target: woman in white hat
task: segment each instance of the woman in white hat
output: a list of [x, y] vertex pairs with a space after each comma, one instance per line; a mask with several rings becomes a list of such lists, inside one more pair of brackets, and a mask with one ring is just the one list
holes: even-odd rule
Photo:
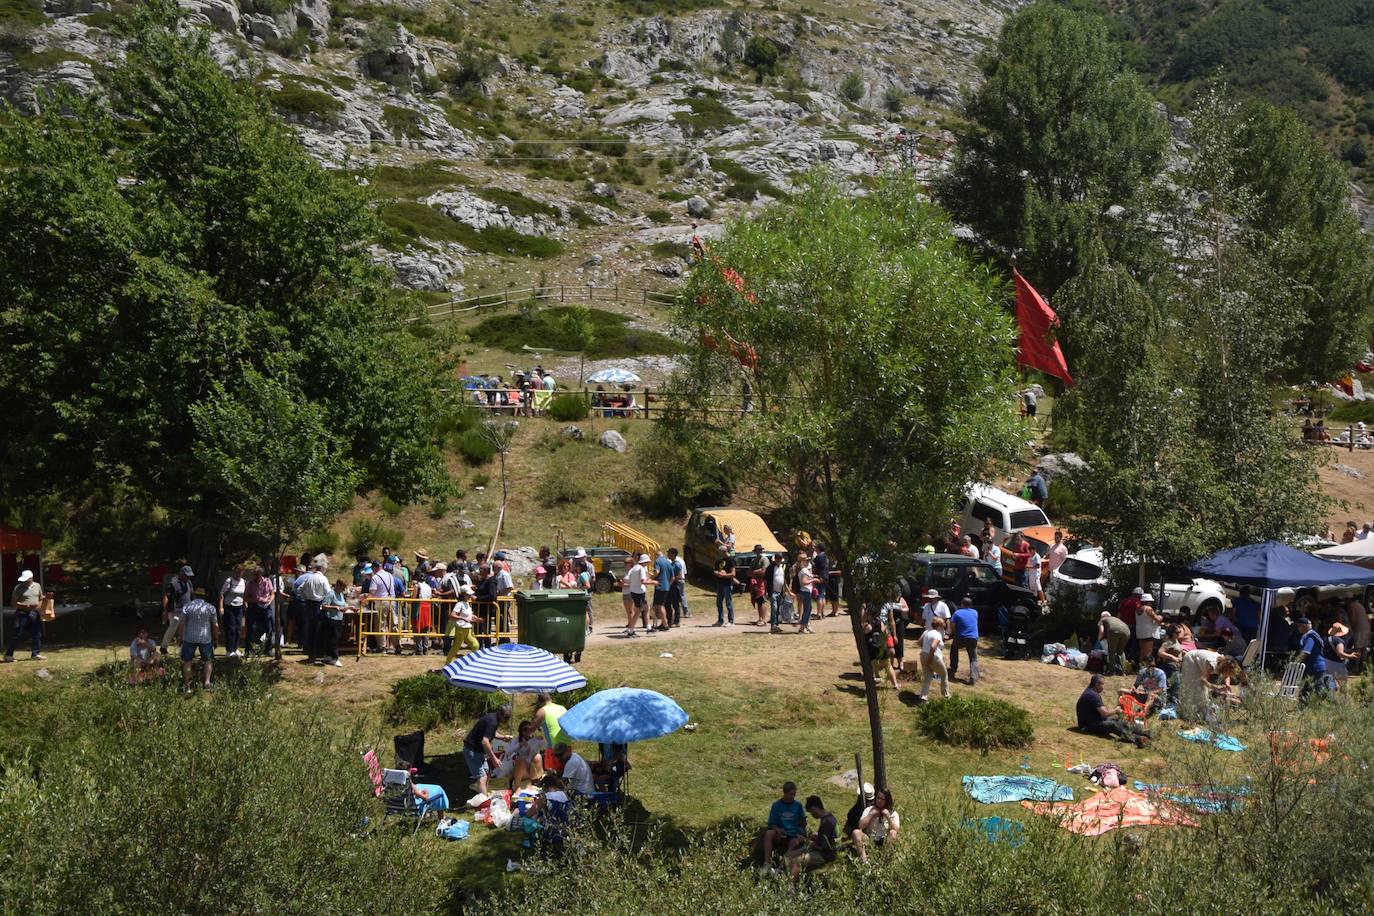
[[1140, 596], [1140, 606], [1136, 615], [1136, 635], [1138, 643], [1138, 658], [1144, 658], [1153, 656], [1154, 644], [1160, 636], [1163, 621], [1154, 604], [1155, 600], [1153, 595], [1147, 592]]

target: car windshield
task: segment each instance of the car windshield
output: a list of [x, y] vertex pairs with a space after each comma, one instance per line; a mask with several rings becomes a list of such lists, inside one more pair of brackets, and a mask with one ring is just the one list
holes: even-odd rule
[[1101, 577], [1102, 569], [1098, 566], [1083, 560], [1070, 557], [1064, 560], [1058, 570], [1065, 577], [1082, 580], [1095, 580]]
[[1043, 511], [1038, 508], [1017, 510], [1010, 514], [1010, 525], [1012, 529], [1018, 529], [1050, 525], [1049, 521]]

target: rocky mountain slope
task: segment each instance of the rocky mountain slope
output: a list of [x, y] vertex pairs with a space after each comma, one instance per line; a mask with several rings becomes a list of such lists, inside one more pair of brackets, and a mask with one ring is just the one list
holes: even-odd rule
[[[837, 5], [819, 0], [781, 0], [764, 5], [706, 0], [398, 0], [359, 3], [337, 0], [181, 0], [193, 23], [212, 32], [213, 53], [227, 71], [260, 84], [315, 157], [374, 186], [388, 234], [377, 241], [376, 256], [396, 267], [398, 282], [434, 301], [546, 283], [667, 286], [680, 276], [694, 221], [705, 235], [718, 230], [722, 219], [787, 193], [802, 172], [824, 162], [861, 186], [884, 168], [911, 168], [923, 174], [939, 167], [952, 139], [942, 126], [1014, 0], [864, 0]], [[112, 27], [129, 7], [118, 0], [0, 0], [0, 96], [30, 110], [56, 85], [98, 94], [102, 66], [120, 53]]]

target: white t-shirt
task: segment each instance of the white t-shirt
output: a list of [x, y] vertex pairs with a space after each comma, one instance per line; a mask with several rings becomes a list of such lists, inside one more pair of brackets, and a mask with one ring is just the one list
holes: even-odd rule
[[1042, 564], [1042, 559], [1036, 551], [1032, 550], [1028, 563], [1028, 569], [1037, 576]]
[[993, 566], [1000, 576], [1002, 569], [1001, 548], [995, 544], [991, 544], [988, 549], [986, 561]]
[[645, 567], [641, 564], [636, 563], [625, 573], [623, 589], [624, 593], [633, 594], [645, 594], [645, 585], [644, 581], [645, 573]]
[[784, 564], [779, 563], [774, 566], [772, 581], [772, 592], [776, 594], [781, 593], [785, 590], [785, 584], [786, 572]]
[[[867, 836], [874, 841], [885, 838], [891, 828], [900, 829], [900, 819], [898, 813], [889, 809], [873, 818], [866, 831]], [[860, 817], [861, 822], [874, 811], [874, 807], [868, 806]]]
[[158, 643], [151, 639], [147, 640], [142, 645], [137, 638], [131, 642], [129, 650], [131, 660], [146, 663], [151, 662], [158, 653]]
[[422, 580], [417, 580], [415, 585], [416, 591], [416, 597], [422, 600], [428, 600], [432, 598], [433, 590], [431, 586], [426, 582]]
[[920, 637], [920, 647], [922, 655], [943, 661], [942, 648], [944, 641], [943, 633], [933, 628], [927, 628]]
[[224, 581], [221, 590], [224, 606], [229, 607], [244, 607], [245, 601], [246, 581], [242, 578], [235, 578], [231, 576]]
[[971, 543], [962, 548], [962, 552], [967, 556], [974, 559], [978, 559], [979, 557], [977, 546]]
[[574, 752], [569, 757], [564, 763], [562, 776], [569, 788], [580, 795], [592, 795], [595, 790], [592, 774], [589, 765], [580, 755]]
[[1051, 546], [1046, 556], [1045, 561], [1051, 573], [1058, 569], [1067, 557], [1068, 553], [1068, 549], [1066, 545], [1062, 543]]
[[503, 596], [509, 594], [514, 588], [513, 580], [509, 571], [502, 567], [497, 574], [497, 590], [498, 594]]
[[454, 622], [456, 627], [460, 628], [471, 629], [473, 626], [473, 616], [469, 605], [464, 600], [459, 600], [454, 605], [451, 611], [451, 618]]
[[926, 602], [923, 611], [923, 624], [927, 629], [931, 628], [933, 621], [938, 618], [946, 621], [950, 619], [951, 613], [947, 604], [942, 600], [930, 602]]

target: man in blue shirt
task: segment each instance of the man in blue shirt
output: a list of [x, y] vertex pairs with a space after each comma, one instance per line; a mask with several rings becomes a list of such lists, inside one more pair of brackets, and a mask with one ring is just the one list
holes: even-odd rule
[[774, 851], [781, 845], [780, 852], [784, 855], [801, 846], [806, 841], [806, 813], [801, 803], [796, 800], [796, 786], [794, 782], [788, 781], [783, 784], [781, 798], [772, 804], [763, 838], [763, 868], [769, 869]]
[[654, 565], [654, 576], [655, 586], [653, 598], [653, 608], [658, 631], [668, 632], [670, 623], [668, 613], [673, 589], [674, 567], [673, 562], [659, 549]]
[[1299, 634], [1299, 643], [1301, 654], [1301, 661], [1305, 664], [1303, 695], [1317, 689], [1328, 690], [1324, 640], [1319, 633], [1313, 629], [1310, 619], [1303, 617], [1294, 622]]
[[978, 612], [965, 601], [960, 602], [960, 607], [951, 615], [954, 637], [949, 666], [949, 676], [951, 680], [956, 676], [958, 665], [959, 653], [962, 648], [967, 654], [969, 662], [969, 685], [976, 685], [979, 672], [977, 657], [977, 645], [979, 637], [978, 624]]

